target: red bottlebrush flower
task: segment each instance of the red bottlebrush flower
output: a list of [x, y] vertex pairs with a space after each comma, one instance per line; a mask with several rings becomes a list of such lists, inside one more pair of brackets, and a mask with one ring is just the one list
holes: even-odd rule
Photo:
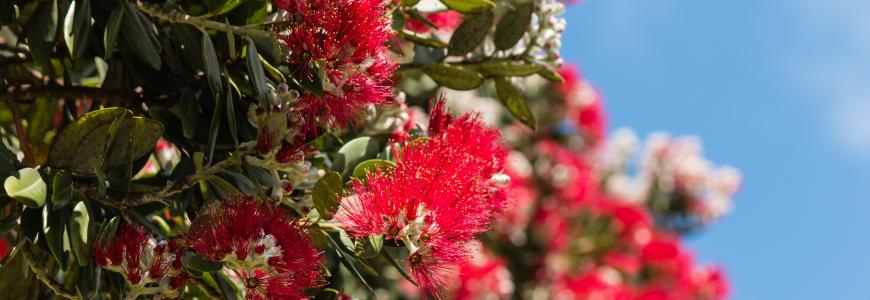
[[450, 10], [445, 10], [445, 11], [423, 14], [424, 17], [437, 27], [437, 29], [417, 19], [409, 17], [405, 26], [409, 30], [419, 33], [427, 33], [435, 30], [452, 31], [462, 23], [462, 14], [458, 12]]
[[205, 258], [212, 261], [222, 261], [243, 280], [242, 285], [246, 287], [246, 299], [290, 298], [295, 299], [303, 297], [302, 292], [306, 289], [321, 286], [323, 275], [319, 266], [323, 259], [320, 252], [311, 244], [305, 227], [280, 207], [249, 197], [240, 196], [235, 199], [224, 201], [197, 218], [186, 237], [191, 248], [199, 253]]
[[696, 292], [696, 299], [713, 300], [724, 299], [728, 297], [729, 291], [729, 287], [727, 279], [722, 269], [714, 266], [702, 267], [693, 271], [692, 277]]
[[[385, 2], [381, 0], [277, 0], [275, 5], [288, 13], [287, 22], [276, 31], [277, 39], [290, 50], [288, 61], [298, 67], [300, 71], [298, 75], [312, 79], [318, 77], [323, 86], [323, 96], [305, 93], [297, 102], [304, 114], [304, 118], [310, 125], [321, 124], [341, 129], [357, 124], [367, 105], [388, 103], [392, 95], [392, 75], [396, 68], [395, 60], [388, 55], [384, 45], [391, 36], [390, 21], [385, 8]], [[319, 74], [312, 74], [314, 64], [321, 70]]]
[[5, 258], [9, 253], [11, 249], [8, 243], [5, 239], [0, 238], [0, 261], [4, 260]]
[[559, 71], [565, 81], [556, 85], [563, 99], [566, 110], [566, 117], [579, 126], [585, 138], [589, 140], [590, 145], [595, 145], [604, 139], [607, 124], [607, 120], [602, 98], [598, 90], [593, 87], [591, 83], [583, 79], [580, 72], [575, 66], [566, 64]]
[[511, 280], [511, 275], [505, 266], [505, 262], [482, 251], [478, 251], [470, 261], [460, 266], [458, 280], [459, 284], [453, 299], [459, 300], [482, 299], [508, 299], [514, 290], [514, 286]]
[[[95, 243], [93, 247], [93, 256], [97, 265], [105, 269], [121, 273], [132, 284], [128, 295], [138, 295], [146, 293], [145, 285], [156, 282], [165, 283], [178, 282], [184, 275], [181, 266], [182, 249], [176, 245], [175, 241], [157, 241], [143, 226], [124, 224], [118, 231], [115, 237], [106, 241]], [[169, 285], [160, 284], [161, 290], [147, 290], [151, 294], [159, 293], [165, 296], [177, 296], [177, 288], [173, 288]]]
[[[441, 104], [437, 104], [430, 125], [430, 138], [411, 142], [397, 151], [396, 167], [390, 175], [375, 173], [368, 174], [365, 184], [357, 182], [352, 186], [353, 195], [344, 198], [335, 217], [341, 226], [355, 236], [383, 235], [387, 238], [402, 241], [411, 253], [409, 261], [413, 278], [431, 292], [443, 285], [449, 265], [464, 262], [467, 256], [466, 244], [477, 234], [486, 230], [495, 215], [500, 212], [506, 200], [503, 188], [502, 170], [506, 154], [497, 131], [484, 126], [476, 115], [465, 115], [452, 122], [439, 122], [444, 116], [438, 113]], [[447, 126], [432, 128], [431, 124], [442, 124]]]

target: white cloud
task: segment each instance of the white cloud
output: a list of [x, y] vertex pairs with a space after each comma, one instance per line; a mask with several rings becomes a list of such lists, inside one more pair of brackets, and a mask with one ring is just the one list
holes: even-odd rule
[[870, 18], [870, 1], [836, 0], [801, 0], [794, 2], [798, 19], [795, 42], [790, 46], [786, 70], [806, 92], [815, 98], [820, 99], [824, 120], [833, 142], [845, 153], [853, 156], [870, 157], [870, 26], [866, 23]]

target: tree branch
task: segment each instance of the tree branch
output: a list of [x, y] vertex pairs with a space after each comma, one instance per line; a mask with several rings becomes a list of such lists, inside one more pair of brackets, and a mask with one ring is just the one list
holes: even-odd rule
[[31, 270], [35, 274], [37, 278], [57, 295], [69, 299], [78, 299], [78, 296], [68, 291], [60, 284], [56, 282], [38, 265], [34, 259], [30, 244], [29, 242], [25, 242], [20, 251]]
[[182, 23], [192, 25], [201, 28], [206, 28], [226, 32], [231, 32], [235, 34], [248, 36], [254, 38], [274, 39], [272, 33], [267, 31], [248, 27], [235, 26], [206, 19], [191, 16], [175, 10], [162, 8], [157, 5], [138, 0], [131, 0], [128, 2], [141, 11], [154, 17], [175, 23]]
[[9, 91], [0, 94], [0, 102], [8, 102], [31, 103], [38, 98], [61, 99], [59, 98], [68, 99], [85, 98], [99, 101], [105, 103], [111, 100], [126, 100], [129, 102], [139, 102], [142, 100], [135, 94], [98, 88], [79, 86], [31, 86], [33, 87], [21, 88], [19, 87]]

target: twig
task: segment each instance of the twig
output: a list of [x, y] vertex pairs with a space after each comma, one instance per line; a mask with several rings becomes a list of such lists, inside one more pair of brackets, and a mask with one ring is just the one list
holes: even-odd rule
[[254, 28], [235, 26], [202, 18], [194, 17], [175, 10], [161, 8], [154, 4], [139, 0], [132, 0], [128, 2], [141, 11], [149, 15], [171, 22], [189, 24], [198, 27], [212, 29], [225, 32], [231, 32], [235, 34], [248, 36], [254, 38], [274, 39], [270, 32]]
[[34, 101], [38, 98], [59, 99], [69, 99], [84, 98], [96, 100], [105, 103], [111, 100], [116, 100], [120, 99], [130, 101], [137, 102], [142, 100], [137, 95], [120, 91], [110, 90], [99, 88], [79, 86], [34, 86], [25, 88], [19, 87], [0, 94], [0, 102], [10, 102], [29, 103]]
[[54, 292], [57, 295], [69, 299], [78, 299], [79, 297], [71, 292], [67, 291], [62, 285], [54, 281], [44, 270], [39, 267], [34, 259], [30, 244], [29, 242], [25, 242], [20, 251], [31, 270], [41, 282]]

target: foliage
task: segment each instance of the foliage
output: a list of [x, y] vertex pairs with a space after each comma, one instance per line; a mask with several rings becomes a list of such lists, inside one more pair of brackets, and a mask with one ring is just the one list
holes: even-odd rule
[[[566, 288], [579, 298], [609, 291], [613, 282], [583, 279], [603, 269], [601, 262], [616, 246], [611, 207], [617, 198], [630, 201], [652, 219], [641, 227], [663, 244], [718, 219], [723, 210], [702, 209], [705, 203], [727, 204], [737, 185], [723, 187], [682, 173], [696, 171], [679, 160], [688, 153], [708, 167], [692, 144], [644, 161], [651, 165], [635, 177], [621, 161], [592, 159], [619, 151], [605, 141], [601, 99], [577, 99], [581, 80], [561, 67], [562, 4], [552, 0], [312, 0], [184, 1], [0, 0], [0, 139], [0, 247], [0, 289], [21, 300], [54, 297], [74, 299], [196, 298], [257, 299], [313, 297], [442, 298], [479, 297], [469, 285], [478, 280], [499, 279], [500, 286], [476, 290], [500, 297], [560, 294]], [[674, 292], [670, 280], [609, 266], [637, 285], [619, 285], [626, 296], [639, 296], [655, 288]], [[686, 292], [695, 297], [722, 297], [719, 286], [708, 292], [710, 280], [694, 281]], [[490, 113], [450, 115], [445, 102], [462, 112], [463, 106]], [[508, 275], [492, 276], [478, 268], [491, 262]], [[573, 228], [553, 237], [549, 221]], [[551, 268], [566, 261], [577, 263], [569, 270]], [[649, 243], [624, 251], [630, 257]], [[584, 245], [562, 245], [575, 237]], [[667, 267], [648, 265], [653, 274]]]

